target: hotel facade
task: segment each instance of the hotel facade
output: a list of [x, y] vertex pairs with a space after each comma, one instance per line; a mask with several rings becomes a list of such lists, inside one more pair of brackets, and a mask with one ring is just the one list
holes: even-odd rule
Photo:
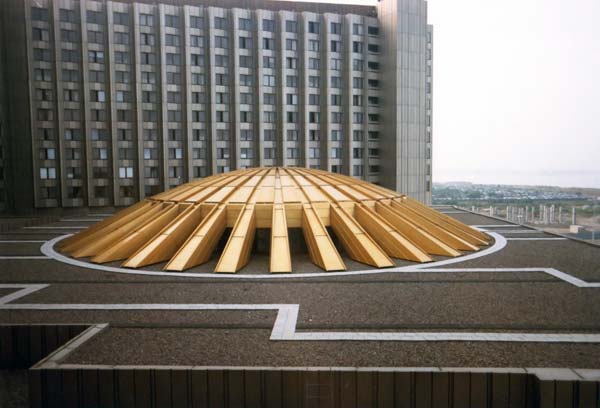
[[161, 1], [25, 0], [3, 0], [0, 4], [0, 209], [21, 212], [43, 208], [124, 206], [197, 178], [241, 168], [268, 166], [295, 166], [320, 169], [357, 177], [399, 191], [427, 204], [431, 198], [432, 102], [432, 27], [427, 24], [427, 3], [423, 0], [383, 0], [372, 6], [256, 0], [165, 0]]

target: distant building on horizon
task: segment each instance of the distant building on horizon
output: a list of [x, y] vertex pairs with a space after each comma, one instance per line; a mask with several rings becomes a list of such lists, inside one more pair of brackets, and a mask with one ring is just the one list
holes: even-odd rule
[[0, 210], [24, 212], [37, 208], [123, 206], [194, 179], [239, 168], [265, 166], [301, 166], [350, 175], [391, 188], [426, 203], [431, 203], [432, 27], [428, 25], [426, 0], [382, 0], [375, 6], [254, 0], [114, 0], [1, 0], [0, 11]]

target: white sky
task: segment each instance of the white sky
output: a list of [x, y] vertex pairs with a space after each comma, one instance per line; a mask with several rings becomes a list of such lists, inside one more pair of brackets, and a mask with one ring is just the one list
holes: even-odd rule
[[[429, 20], [434, 26], [434, 136], [433, 155], [434, 181], [453, 181], [460, 180], [487, 183], [524, 184], [600, 187], [600, 0], [429, 0]], [[377, 4], [371, 0], [334, 1], [334, 3]]]

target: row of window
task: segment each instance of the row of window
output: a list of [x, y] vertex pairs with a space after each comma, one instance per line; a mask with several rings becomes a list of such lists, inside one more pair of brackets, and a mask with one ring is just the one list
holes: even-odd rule
[[[37, 7], [32, 7], [31, 12], [32, 20], [48, 22], [50, 19], [50, 13], [48, 9]], [[103, 12], [88, 10], [86, 12], [86, 22], [102, 26], [105, 22]], [[75, 10], [59, 9], [59, 18], [61, 22], [77, 23], [79, 20]], [[113, 14], [113, 23], [126, 26], [130, 25], [130, 20], [129, 13], [115, 11]], [[165, 14], [164, 26], [178, 28], [181, 26], [180, 16], [177, 15]], [[142, 26], [155, 26], [155, 15], [143, 13], [139, 15], [139, 24]], [[214, 28], [225, 30], [229, 29], [228, 18], [216, 16], [214, 19]], [[262, 31], [271, 32], [275, 32], [276, 26], [275, 20], [271, 19], [262, 19], [261, 24]], [[238, 18], [238, 28], [242, 30], [253, 31], [253, 23], [251, 19], [245, 18]], [[200, 29], [204, 28], [204, 21], [203, 17], [195, 16], [190, 16], [190, 27], [196, 29]], [[321, 34], [321, 22], [309, 21], [307, 29], [308, 33], [317, 34]], [[285, 31], [291, 33], [298, 33], [298, 22], [294, 20], [285, 20]], [[342, 34], [342, 24], [337, 22], [330, 22], [330, 34]], [[352, 24], [352, 34], [357, 35], [364, 35], [364, 25], [359, 23]], [[379, 28], [375, 26], [368, 26], [367, 31], [369, 35], [379, 35]]]

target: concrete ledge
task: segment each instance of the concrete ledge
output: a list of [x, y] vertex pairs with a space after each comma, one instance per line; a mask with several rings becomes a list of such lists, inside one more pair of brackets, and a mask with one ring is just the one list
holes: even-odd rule
[[[65, 358], [75, 349], [109, 326], [105, 324], [87, 325], [6, 325], [0, 326], [0, 334], [3, 368], [28, 367], [33, 359], [44, 358], [29, 370], [30, 407], [72, 406], [81, 407], [126, 407], [130, 406], [181, 407], [228, 407], [251, 406], [305, 407], [318, 406], [360, 407], [389, 406], [428, 407], [600, 407], [600, 379], [598, 370], [541, 368], [383, 367], [248, 367], [190, 366], [119, 366], [62, 364]], [[59, 341], [67, 342], [58, 348]]]

